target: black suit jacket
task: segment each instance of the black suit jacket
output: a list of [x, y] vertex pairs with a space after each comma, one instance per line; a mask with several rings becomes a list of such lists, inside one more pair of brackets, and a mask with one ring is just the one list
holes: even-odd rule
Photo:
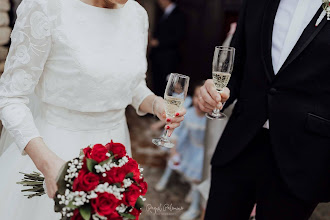
[[181, 42], [184, 36], [185, 30], [185, 20], [183, 14], [177, 6], [168, 17], [161, 19], [155, 29], [154, 38], [158, 39], [159, 43], [158, 47], [152, 49], [151, 54], [151, 58], [161, 60], [165, 63], [170, 59], [178, 59], [179, 53], [178, 49]]
[[231, 97], [228, 103], [238, 98], [236, 106], [219, 142], [212, 160], [213, 166], [222, 166], [234, 159], [247, 145], [262, 127], [266, 120], [269, 119], [270, 127], [270, 135], [273, 153], [282, 177], [293, 193], [304, 200], [319, 202], [325, 202], [330, 201], [330, 62], [329, 58], [330, 46], [330, 23], [325, 17], [318, 27], [315, 27], [315, 23], [322, 11], [321, 7], [301, 36], [288, 58], [276, 76], [273, 71], [271, 53], [273, 24], [280, 0], [247, 0], [243, 5], [243, 7], [236, 32], [231, 45], [236, 48], [236, 59], [233, 74], [228, 86], [231, 91]]

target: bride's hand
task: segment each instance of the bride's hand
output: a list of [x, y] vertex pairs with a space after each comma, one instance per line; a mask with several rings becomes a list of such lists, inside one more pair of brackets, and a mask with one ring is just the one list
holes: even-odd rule
[[56, 156], [51, 160], [49, 161], [48, 165], [45, 166], [41, 171], [45, 178], [46, 189], [48, 197], [53, 199], [58, 188], [57, 185], [56, 180], [59, 174], [59, 172], [62, 167], [65, 163], [65, 161], [60, 158]]
[[52, 198], [54, 197], [57, 190], [57, 188], [56, 179], [62, 166], [65, 164], [65, 161], [60, 158], [53, 152], [47, 147], [42, 138], [38, 137], [33, 139], [26, 145], [25, 151], [30, 157], [33, 161], [37, 168], [44, 176], [47, 190], [46, 190], [49, 197]]
[[175, 114], [175, 117], [166, 117], [165, 108], [165, 102], [163, 98], [159, 97], [157, 97], [154, 104], [154, 112], [157, 117], [161, 120], [165, 122], [166, 122], [165, 129], [168, 130], [168, 136], [172, 136], [170, 135], [172, 134], [174, 129], [180, 126], [180, 123], [184, 120], [184, 116], [186, 113], [186, 109], [184, 108], [179, 111]]

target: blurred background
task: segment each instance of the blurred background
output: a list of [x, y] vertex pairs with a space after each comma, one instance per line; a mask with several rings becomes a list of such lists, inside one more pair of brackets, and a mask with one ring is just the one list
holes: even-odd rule
[[[167, 76], [172, 72], [182, 73], [191, 77], [191, 85], [189, 93], [191, 98], [185, 103], [187, 108], [195, 108], [193, 100], [194, 94], [198, 93], [198, 86], [202, 81], [211, 77], [211, 67], [214, 47], [223, 44], [228, 45], [235, 30], [235, 22], [237, 21], [242, 0], [137, 0], [148, 11], [150, 26], [148, 56], [149, 66], [147, 76], [147, 85], [158, 95], [163, 96]], [[194, 143], [189, 147], [201, 153], [191, 154], [186, 154], [182, 152], [167, 151], [152, 144], [151, 139], [162, 134], [164, 124], [157, 122], [156, 118], [150, 115], [143, 117], [138, 117], [132, 108], [128, 106], [127, 113], [128, 122], [131, 136], [133, 156], [144, 168], [144, 175], [149, 185], [144, 210], [140, 219], [144, 220], [187, 219], [203, 219], [203, 212], [206, 206], [209, 183], [209, 161], [217, 141], [220, 137], [225, 122], [209, 122], [200, 115], [191, 116], [199, 120], [188, 121], [187, 132], [195, 134], [203, 138], [195, 139], [196, 135], [188, 137], [188, 142]], [[10, 33], [15, 21], [15, 12], [21, 0], [0, 0], [0, 73], [2, 73], [10, 42]], [[315, 211], [310, 220], [330, 220], [330, 204], [321, 204]], [[180, 169], [176, 166], [181, 163], [185, 163], [186, 169]], [[197, 173], [194, 179], [190, 178], [193, 172]], [[202, 159], [197, 166], [197, 157]], [[251, 209], [251, 220], [254, 214]], [[177, 138], [181, 135], [178, 131]], [[231, 114], [229, 109], [227, 115]]]

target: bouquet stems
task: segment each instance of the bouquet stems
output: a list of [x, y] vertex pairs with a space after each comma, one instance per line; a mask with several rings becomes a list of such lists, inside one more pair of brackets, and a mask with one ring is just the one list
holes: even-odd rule
[[29, 199], [37, 196], [41, 196], [45, 194], [46, 194], [44, 187], [44, 179], [45, 179], [40, 173], [36, 172], [34, 172], [30, 174], [28, 174], [20, 172], [20, 173], [24, 175], [23, 179], [21, 181], [16, 183], [22, 185], [25, 187], [29, 187], [29, 188], [21, 190], [21, 192], [30, 192], [30, 194], [24, 195], [25, 197], [26, 195]]

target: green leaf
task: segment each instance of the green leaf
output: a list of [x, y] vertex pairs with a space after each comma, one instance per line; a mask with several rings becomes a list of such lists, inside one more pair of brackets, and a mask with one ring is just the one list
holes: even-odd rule
[[121, 216], [126, 218], [129, 219], [135, 219], [135, 216], [131, 214], [125, 213], [120, 213]]
[[137, 202], [136, 200], [135, 207], [136, 209], [140, 209], [143, 208], [144, 204], [144, 203], [141, 197], [138, 197]]
[[110, 157], [104, 161], [100, 162], [99, 165], [101, 165], [101, 166], [110, 162], [113, 160], [114, 156], [112, 156]]
[[121, 183], [114, 183], [114, 185], [118, 188], [122, 187], [121, 186]]
[[79, 157], [80, 156], [84, 156], [84, 152], [82, 148], [80, 151]]
[[91, 206], [89, 205], [85, 205], [79, 208], [80, 215], [83, 217], [84, 220], [90, 220], [91, 216]]
[[94, 166], [98, 164], [97, 161], [96, 161], [92, 159], [86, 158], [87, 166], [88, 170], [91, 172], [96, 173], [96, 171], [94, 167]]
[[130, 173], [128, 173], [125, 177], [125, 178], [129, 178], [132, 179], [134, 175], [131, 171]]
[[73, 209], [79, 208], [77, 206], [73, 205], [73, 201], [70, 201], [68, 205], [66, 207]]

